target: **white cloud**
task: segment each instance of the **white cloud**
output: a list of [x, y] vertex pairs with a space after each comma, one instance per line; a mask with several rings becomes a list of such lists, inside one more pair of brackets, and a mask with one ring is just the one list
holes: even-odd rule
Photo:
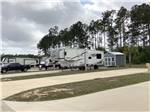
[[106, 1], [108, 0], [73, 0], [75, 1], [69, 0], [20, 0], [6, 0], [2, 2], [1, 3], [2, 11], [1, 15], [2, 17], [1, 21], [2, 31], [2, 38], [0, 42], [2, 42], [3, 46], [3, 52], [8, 53], [32, 53], [32, 52], [36, 53], [37, 51], [36, 46], [38, 41], [47, 33], [49, 28], [55, 25], [58, 25], [61, 29], [67, 27], [68, 27], [72, 24], [78, 21], [82, 21], [83, 22], [88, 23], [93, 19], [95, 20], [101, 17], [101, 12], [106, 11], [104, 10], [119, 9], [122, 5], [129, 8], [136, 3], [121, 2], [117, 0], [119, 2], [117, 2], [113, 0]]
[[[0, 26], [0, 55], [1, 53], [2, 55], [2, 30]], [[0, 25], [2, 24], [2, 17], [0, 15]], [[0, 7], [0, 11], [1, 13], [1, 9]], [[1, 3], [0, 6], [1, 8]]]

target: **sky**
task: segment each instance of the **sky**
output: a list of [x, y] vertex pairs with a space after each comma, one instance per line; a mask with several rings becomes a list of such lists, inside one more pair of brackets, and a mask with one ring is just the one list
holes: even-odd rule
[[0, 54], [4, 53], [7, 54], [36, 54], [38, 53], [37, 44], [42, 37], [46, 34], [48, 33], [48, 29], [56, 25], [61, 29], [68, 27], [74, 23], [78, 21], [81, 21], [88, 24], [92, 20], [96, 20], [100, 18], [101, 18], [101, 13], [104, 11], [113, 9], [118, 10], [119, 10], [121, 6], [123, 6], [130, 10], [132, 6], [136, 4], [141, 4], [145, 2], [148, 2], [150, 0], [3, 0], [1, 1], [0, 2], [0, 26], [1, 24], [0, 31]]

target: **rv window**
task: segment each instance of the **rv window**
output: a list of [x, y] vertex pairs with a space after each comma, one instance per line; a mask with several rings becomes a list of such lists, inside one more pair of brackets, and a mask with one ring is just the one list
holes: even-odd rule
[[97, 59], [101, 59], [101, 54], [96, 54], [97, 58]]
[[114, 58], [112, 58], [112, 61], [114, 61]]
[[36, 59], [36, 63], [39, 63], [38, 59], [37, 61]]
[[64, 52], [65, 57], [67, 54], [67, 52]]
[[88, 59], [91, 59], [91, 57], [88, 57]]

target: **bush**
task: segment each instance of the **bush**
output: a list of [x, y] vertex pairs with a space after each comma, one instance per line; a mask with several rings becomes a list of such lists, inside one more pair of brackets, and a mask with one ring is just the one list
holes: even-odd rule
[[150, 64], [150, 46], [142, 47], [130, 47], [130, 48], [127, 46], [120, 48], [116, 51], [123, 52], [126, 56], [127, 63], [129, 63], [129, 52], [131, 55], [131, 63], [136, 64], [143, 64], [149, 62]]

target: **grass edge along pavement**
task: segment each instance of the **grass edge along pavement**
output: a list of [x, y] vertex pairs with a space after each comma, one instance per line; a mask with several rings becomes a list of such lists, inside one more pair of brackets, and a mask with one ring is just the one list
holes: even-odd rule
[[24, 80], [29, 79], [42, 78], [56, 76], [71, 75], [73, 75], [83, 73], [83, 74], [86, 73], [98, 72], [111, 70], [115, 70], [128, 69], [126, 68], [107, 68], [103, 69], [94, 70], [80, 71], [82, 70], [78, 71], [77, 70], [71, 71], [72, 70], [68, 71], [64, 71], [57, 73], [43, 74], [34, 75], [20, 76], [8, 77], [2, 78], [0, 79], [2, 83], [3, 82], [11, 81]]
[[150, 73], [137, 73], [139, 74], [134, 74], [130, 75], [113, 77], [105, 78], [101, 78], [90, 80], [78, 82], [62, 84], [51, 86], [37, 88], [21, 92], [14, 95], [8, 97], [3, 100], [14, 101], [24, 101], [28, 102], [43, 101], [55, 100], [60, 99], [72, 97], [79, 96], [87, 94], [93, 93], [110, 89], [121, 87], [129, 85], [136, 84], [141, 82], [150, 81]]

